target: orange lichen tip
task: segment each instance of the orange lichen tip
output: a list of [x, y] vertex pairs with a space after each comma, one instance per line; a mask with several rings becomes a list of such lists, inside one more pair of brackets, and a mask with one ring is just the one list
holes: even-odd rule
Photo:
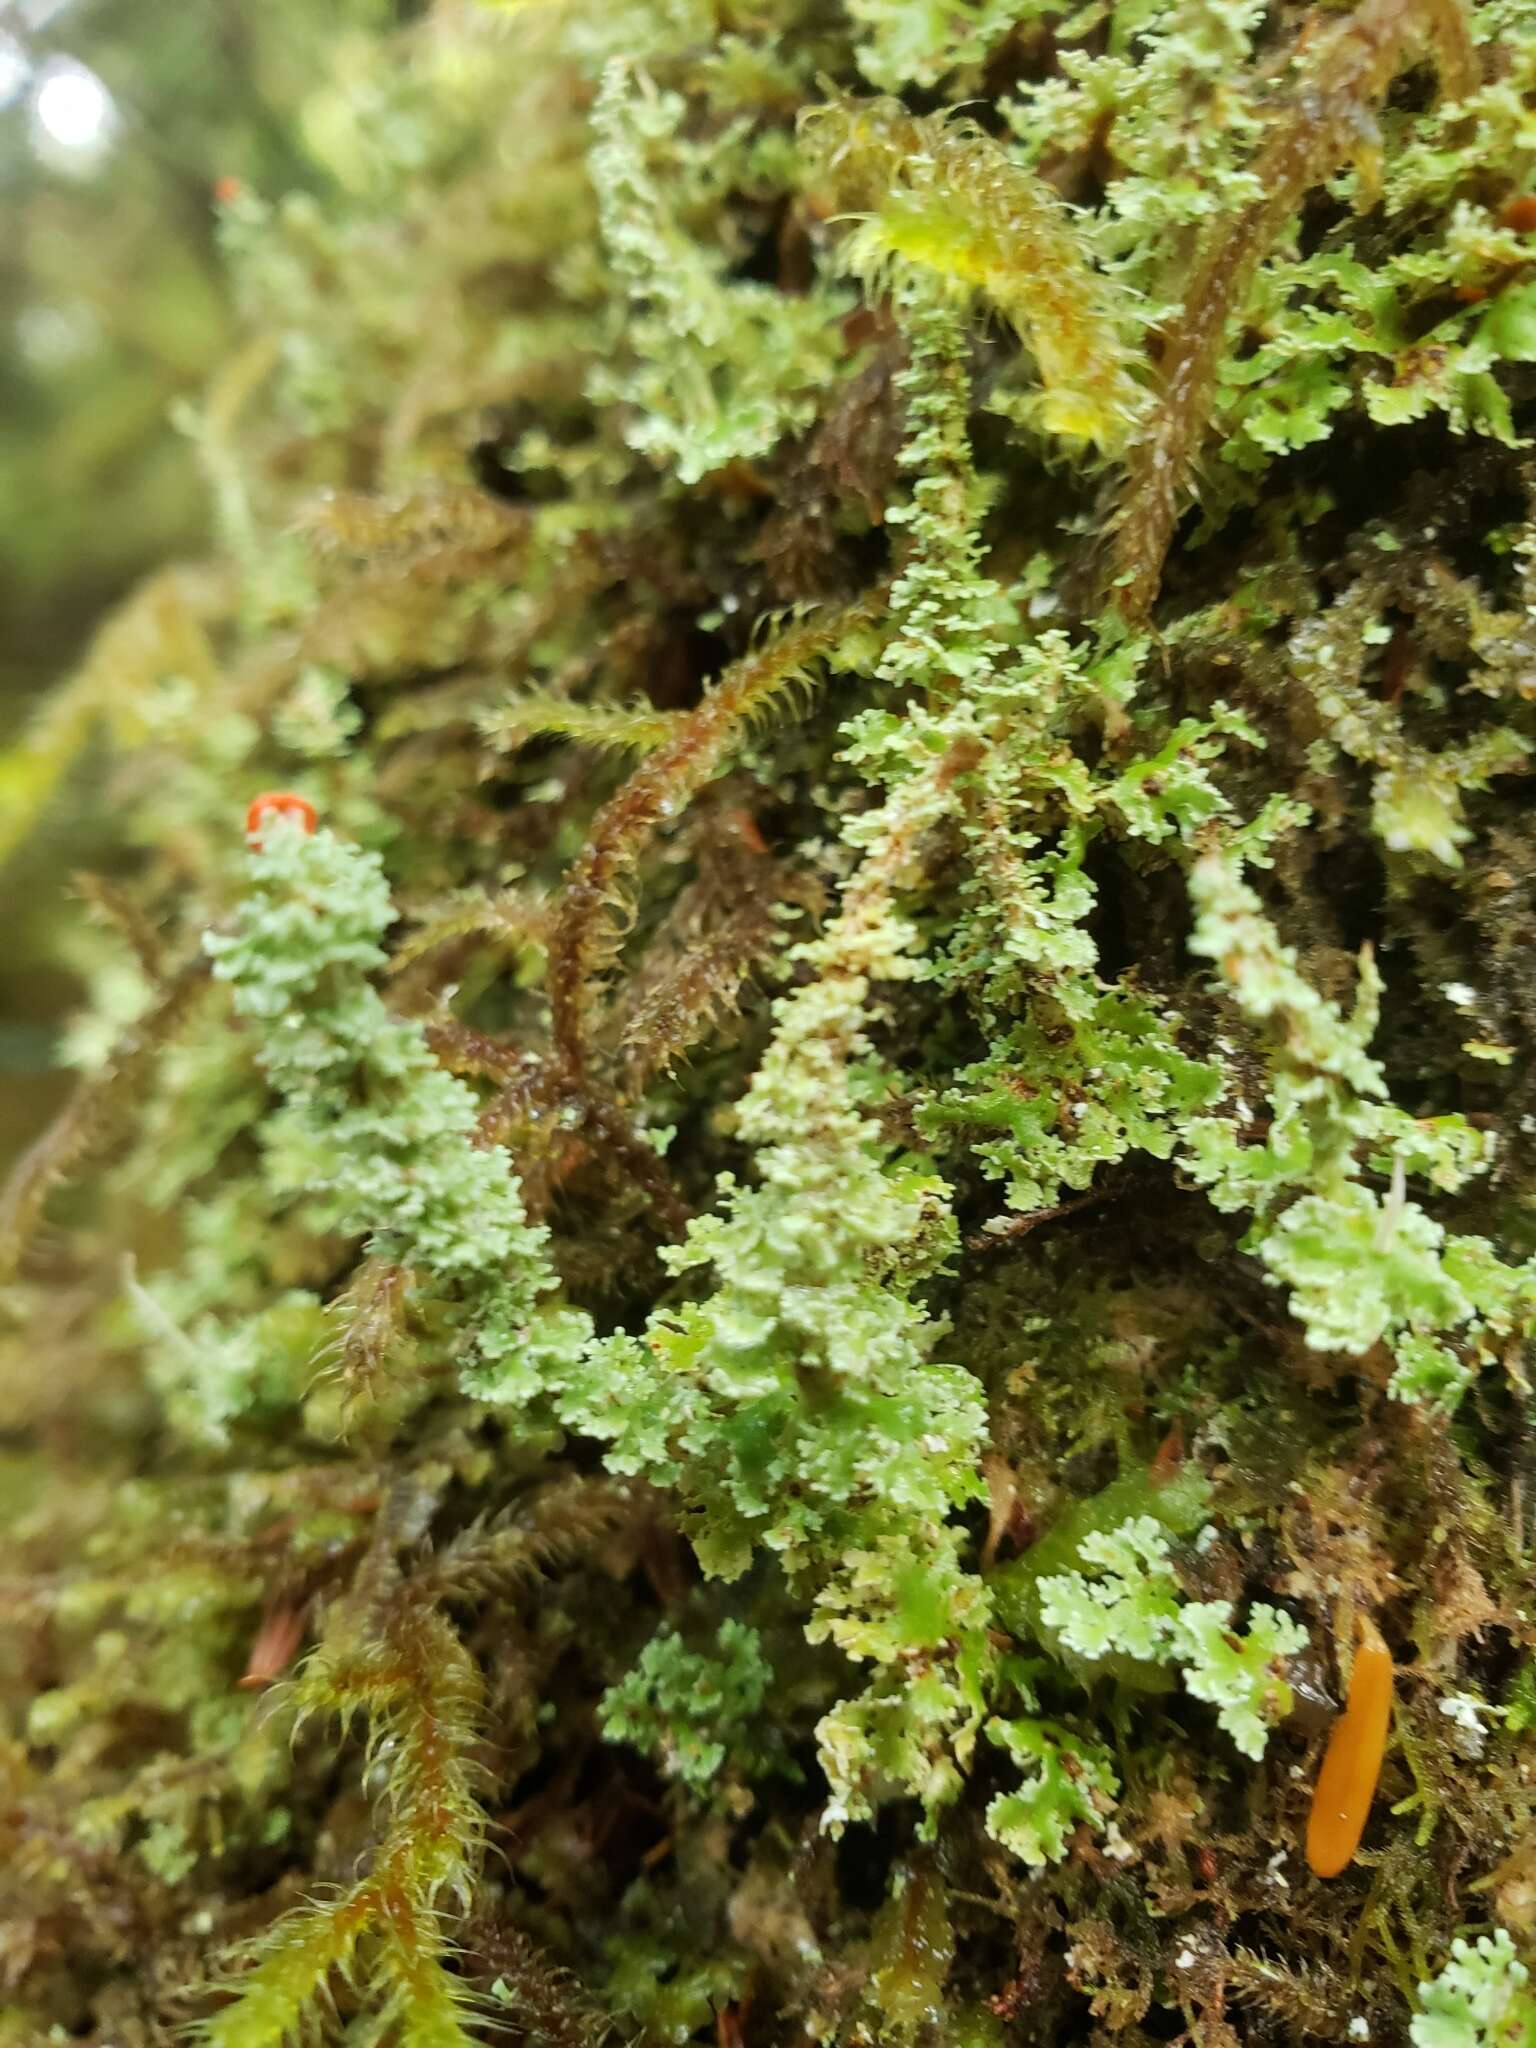
[[1333, 1726], [1315, 1789], [1307, 1828], [1306, 1855], [1311, 1871], [1320, 1878], [1336, 1877], [1352, 1860], [1369, 1816], [1385, 1751], [1392, 1707], [1393, 1667], [1390, 1653], [1373, 1623], [1363, 1620], [1345, 1709]]
[[287, 818], [299, 824], [305, 834], [312, 834], [318, 826], [318, 814], [314, 805], [301, 795], [292, 791], [277, 790], [263, 792], [252, 799], [247, 809], [245, 827], [247, 839], [254, 848], [260, 849], [262, 823], [269, 817]]

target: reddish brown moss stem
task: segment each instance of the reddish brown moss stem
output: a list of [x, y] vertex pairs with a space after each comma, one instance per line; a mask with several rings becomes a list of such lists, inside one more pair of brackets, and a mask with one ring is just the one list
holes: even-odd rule
[[682, 897], [653, 943], [652, 953], [663, 955], [664, 968], [647, 973], [644, 966], [632, 977], [615, 1024], [622, 1055], [625, 1092], [637, 1094], [661, 1071], [668, 1070], [736, 1006], [744, 981], [785, 941], [779, 906], [798, 905], [814, 915], [822, 908], [823, 892], [813, 877], [757, 855], [749, 867], [739, 860], [730, 866], [731, 898], [720, 901], [722, 877], [706, 876]]
[[159, 1051], [178, 1028], [197, 993], [207, 982], [207, 963], [199, 959], [180, 972], [153, 1007], [121, 1036], [103, 1067], [82, 1082], [58, 1116], [16, 1164], [0, 1192], [0, 1282], [15, 1273], [35, 1233], [50, 1192], [98, 1157], [120, 1138], [134, 1106], [147, 1090], [147, 1071]]
[[809, 670], [851, 626], [874, 617], [885, 595], [884, 587], [850, 606], [798, 620], [727, 669], [668, 741], [647, 757], [600, 811], [566, 881], [551, 941], [548, 982], [554, 1045], [575, 1076], [583, 1075], [591, 1061], [593, 1024], [601, 979], [619, 951], [629, 914], [629, 878], [656, 835], [720, 769], [725, 756], [751, 722], [780, 697], [809, 681]]
[[1161, 362], [1157, 400], [1128, 455], [1128, 474], [1113, 533], [1112, 573], [1118, 607], [1130, 623], [1143, 624], [1157, 598], [1165, 558], [1209, 424], [1228, 322], [1241, 311], [1258, 270], [1309, 191], [1351, 158], [1369, 160], [1376, 133], [1374, 111], [1401, 70], [1425, 51], [1434, 51], [1445, 95], [1460, 98], [1476, 81], [1476, 61], [1464, 19], [1454, 0], [1365, 0], [1352, 16], [1307, 41], [1303, 79], [1285, 115], [1251, 167], [1261, 196], [1206, 235], [1185, 288], [1183, 306]]
[[659, 1228], [668, 1236], [681, 1236], [693, 1214], [655, 1150], [637, 1133], [626, 1110], [590, 1077], [571, 1076], [557, 1062], [441, 1018], [427, 1027], [428, 1040], [441, 1062], [452, 1071], [492, 1081], [499, 1089], [478, 1117], [477, 1143], [506, 1145], [517, 1160], [529, 1214], [541, 1215], [554, 1191], [591, 1148], [608, 1168], [616, 1168], [644, 1195]]

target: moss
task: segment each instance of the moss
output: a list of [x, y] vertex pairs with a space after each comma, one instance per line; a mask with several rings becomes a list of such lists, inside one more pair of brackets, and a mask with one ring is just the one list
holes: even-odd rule
[[[0, 1651], [0, 2032], [155, 2044], [190, 2022], [223, 2048], [307, 2037], [437, 2046], [491, 2038], [876, 2044], [1489, 2039], [1529, 2022], [1532, 1428], [1531, 865], [1523, 797], [1533, 742], [1526, 270], [1536, 23], [1521, 5], [991, 7], [978, 0], [627, 6], [459, 5], [345, 37], [296, 118], [329, 169], [325, 196], [230, 192], [220, 232], [248, 336], [187, 420], [218, 515], [213, 558], [158, 575], [0, 763], [0, 848], [44, 827], [87, 748], [110, 780], [124, 857], [90, 892], [73, 1101], [10, 1175], [0, 1212], [7, 1645]], [[1397, 1720], [1361, 1858], [1328, 1886], [1304, 1869], [1307, 1788], [1365, 1614], [1399, 1663]], [[292, 785], [319, 817], [273, 821], [242, 830], [251, 795]]]

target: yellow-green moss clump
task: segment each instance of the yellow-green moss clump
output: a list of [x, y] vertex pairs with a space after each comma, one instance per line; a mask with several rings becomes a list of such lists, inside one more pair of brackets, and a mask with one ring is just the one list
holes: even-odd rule
[[[0, 847], [16, 847], [89, 787], [122, 827], [65, 1041], [79, 1089], [0, 1199], [5, 1650], [0, 1666], [0, 2041], [411, 2048], [489, 2041], [769, 2044], [1387, 2043], [1486, 2048], [1536, 2041], [1532, 1337], [1536, 1321], [1536, 858], [1524, 812], [1536, 722], [1536, 6], [1521, 0], [1366, 0], [1353, 11], [1251, 0], [895, 0], [441, 1], [401, 28], [348, 31], [296, 119], [330, 176], [325, 197], [228, 189], [220, 226], [246, 340], [186, 422], [208, 472], [219, 546], [134, 598], [0, 766]], [[1400, 1674], [1383, 1787], [1357, 1863], [1325, 1886], [1299, 1851], [1320, 1743], [1368, 1614]], [[319, 815], [256, 818], [249, 799], [289, 786]]]

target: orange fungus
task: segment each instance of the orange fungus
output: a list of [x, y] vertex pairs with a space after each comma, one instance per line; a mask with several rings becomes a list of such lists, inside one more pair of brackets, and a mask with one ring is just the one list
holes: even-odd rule
[[1316, 1786], [1308, 1823], [1306, 1850], [1308, 1863], [1314, 1874], [1324, 1879], [1338, 1875], [1353, 1859], [1372, 1805], [1386, 1745], [1393, 1696], [1393, 1666], [1389, 1650], [1372, 1622], [1363, 1620], [1345, 1709], [1333, 1726]]
[[269, 817], [284, 817], [298, 823], [306, 834], [314, 833], [318, 823], [318, 814], [313, 804], [294, 791], [275, 790], [262, 792], [250, 801], [246, 815], [246, 836], [253, 846], [260, 847], [262, 822]]

